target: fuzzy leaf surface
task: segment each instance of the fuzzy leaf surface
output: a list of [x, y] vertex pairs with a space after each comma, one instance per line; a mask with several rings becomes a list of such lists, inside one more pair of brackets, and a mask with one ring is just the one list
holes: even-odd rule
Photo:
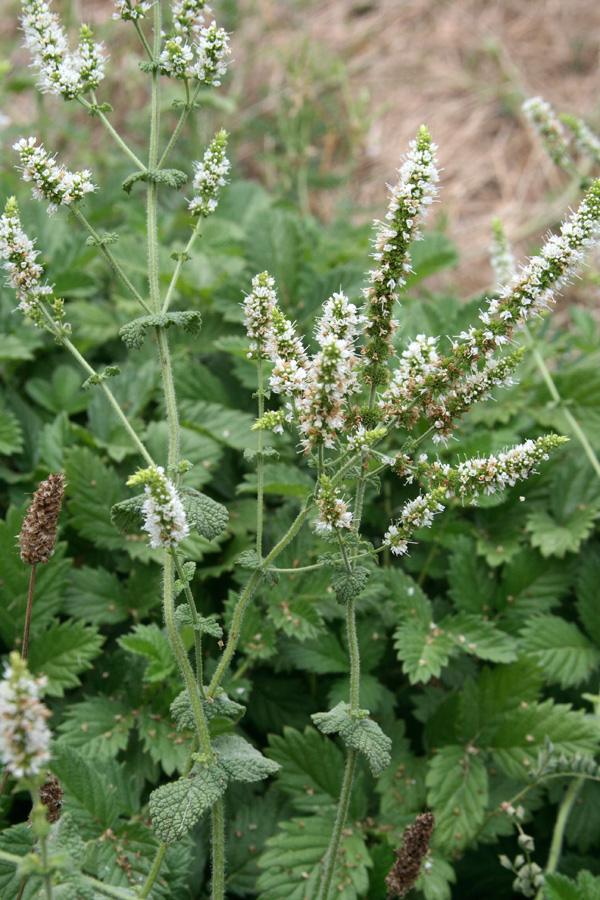
[[195, 337], [199, 333], [201, 326], [201, 314], [197, 311], [180, 311], [162, 314], [150, 315], [140, 317], [121, 327], [119, 333], [123, 341], [129, 349], [140, 349], [145, 341], [147, 331], [152, 328], [168, 328], [173, 325], [180, 327]]
[[338, 603], [345, 605], [361, 593], [366, 586], [370, 576], [370, 571], [362, 566], [358, 566], [349, 573], [344, 567], [339, 567], [332, 573], [331, 580], [331, 584], [335, 592]]
[[243, 782], [250, 782], [259, 781], [271, 775], [279, 773], [280, 766], [277, 762], [264, 756], [247, 741], [238, 735], [221, 735], [213, 740], [213, 748], [219, 764], [225, 771], [230, 779]]
[[226, 529], [229, 517], [226, 507], [200, 492], [184, 487], [181, 492], [181, 498], [189, 524], [195, 528], [199, 534], [209, 540], [213, 540]]
[[385, 735], [377, 723], [366, 717], [355, 720], [350, 717], [350, 705], [342, 702], [327, 713], [316, 713], [311, 716], [319, 730], [325, 734], [338, 733], [347, 745], [365, 756], [374, 776], [378, 775], [386, 768], [390, 761], [391, 740]]
[[206, 810], [210, 809], [225, 792], [227, 785], [227, 774], [218, 763], [207, 767], [196, 764], [190, 775], [159, 787], [150, 794], [149, 809], [153, 829], [159, 840], [166, 844], [179, 840], [193, 828]]

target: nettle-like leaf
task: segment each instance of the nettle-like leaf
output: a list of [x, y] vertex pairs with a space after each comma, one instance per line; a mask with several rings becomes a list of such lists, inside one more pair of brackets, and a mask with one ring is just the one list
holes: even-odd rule
[[360, 710], [361, 718], [356, 720], [351, 717], [349, 704], [341, 702], [328, 713], [315, 713], [311, 717], [318, 729], [325, 734], [338, 733], [347, 746], [356, 750], [365, 756], [374, 776], [378, 775], [386, 768], [390, 761], [391, 740], [385, 735], [377, 723], [368, 718], [368, 711]]
[[375, 790], [380, 796], [380, 812], [382, 816], [403, 827], [414, 820], [414, 815], [425, 807], [425, 776], [427, 769], [427, 761], [425, 757], [416, 757], [410, 747], [410, 742], [405, 736], [405, 723], [395, 723], [392, 741], [393, 752], [390, 764], [376, 781]]
[[323, 618], [317, 604], [313, 601], [305, 597], [299, 597], [288, 601], [282, 600], [277, 596], [267, 596], [268, 606], [267, 614], [269, 619], [277, 629], [301, 642], [315, 638], [324, 632]]
[[[17, 857], [26, 857], [33, 848], [35, 839], [31, 829], [25, 822], [4, 830], [0, 833], [0, 849]], [[22, 878], [15, 865], [9, 864], [0, 860], [0, 896], [8, 898], [17, 897], [21, 886]], [[34, 877], [29, 879], [22, 900], [33, 900], [42, 887], [42, 880]]]
[[484, 821], [488, 800], [487, 770], [481, 758], [461, 746], [450, 745], [439, 749], [431, 761], [426, 778], [426, 785], [428, 790], [427, 801], [435, 816], [436, 822], [434, 834], [434, 843], [444, 852], [450, 853], [454, 851], [465, 849], [473, 840]]
[[570, 704], [556, 704], [550, 699], [540, 703], [520, 705], [498, 720], [489, 741], [497, 765], [510, 777], [524, 779], [549, 738], [558, 754], [570, 757], [580, 754], [584, 756], [594, 755], [600, 746], [600, 726], [594, 717], [581, 710], [573, 710]]
[[7, 410], [0, 410], [0, 455], [7, 455], [20, 453], [23, 447], [23, 433], [19, 421], [13, 413]]
[[66, 455], [66, 470], [67, 492], [70, 498], [68, 504], [72, 526], [78, 530], [80, 534], [99, 548], [110, 550], [123, 549], [123, 541], [115, 532], [110, 516], [110, 508], [123, 498], [124, 488], [123, 481], [114, 469], [107, 467], [90, 449], [77, 447], [68, 451]]
[[192, 742], [195, 729], [183, 730], [182, 734], [176, 731], [171, 721], [163, 719], [160, 715], [154, 714], [147, 708], [141, 710], [136, 719], [136, 728], [144, 749], [153, 761], [161, 765], [166, 774], [171, 776], [175, 770], [183, 773], [192, 747]]
[[55, 622], [44, 632], [44, 640], [32, 642], [29, 656], [29, 665], [32, 672], [46, 675], [48, 683], [44, 691], [53, 696], [63, 696], [65, 689], [78, 687], [81, 683], [77, 675], [91, 668], [92, 661], [100, 654], [104, 639], [96, 627], [85, 625], [83, 622], [69, 620], [62, 622]]
[[199, 333], [201, 326], [201, 314], [197, 311], [177, 311], [175, 312], [165, 313], [142, 316], [121, 327], [119, 334], [126, 346], [130, 349], [140, 349], [144, 342], [148, 331], [153, 328], [168, 328], [173, 325], [182, 328], [194, 337]]
[[538, 547], [544, 557], [556, 556], [561, 559], [569, 552], [574, 553], [578, 551], [582, 543], [591, 533], [598, 515], [598, 508], [592, 505], [586, 506], [582, 505], [560, 520], [545, 510], [535, 511], [529, 514], [527, 518], [527, 530], [531, 535], [531, 543], [533, 547]]
[[139, 654], [150, 661], [143, 678], [150, 683], [162, 681], [170, 676], [175, 669], [176, 665], [167, 636], [156, 624], [145, 625], [137, 624], [131, 633], [118, 639], [118, 643], [125, 649], [133, 653]]
[[[316, 900], [321, 882], [321, 862], [329, 842], [333, 825], [333, 817], [315, 816], [304, 819], [296, 819], [280, 823], [280, 832], [266, 841], [267, 848], [257, 862], [262, 872], [257, 882], [260, 900]], [[362, 833], [357, 828], [347, 827], [344, 832], [333, 878], [336, 896], [342, 900], [357, 900], [366, 896], [369, 882], [368, 869], [372, 865]]]
[[458, 615], [446, 618], [440, 623], [440, 627], [454, 638], [456, 645], [466, 652], [484, 660], [501, 663], [509, 663], [517, 660], [517, 641], [511, 636], [502, 631], [491, 622], [483, 619], [479, 616], [466, 613], [462, 613]]
[[183, 171], [172, 168], [168, 169], [149, 169], [133, 173], [124, 180], [122, 184], [123, 190], [129, 195], [135, 183], [140, 182], [151, 182], [164, 184], [177, 190], [181, 188], [188, 180], [187, 174]]
[[278, 822], [287, 819], [290, 813], [286, 798], [274, 790], [270, 790], [265, 794], [246, 799], [240, 803], [234, 798], [231, 806], [232, 812], [228, 818], [226, 854], [228, 894], [233, 897], [254, 897], [256, 893], [256, 882], [260, 872], [258, 865], [259, 854], [268, 838], [276, 832]]
[[480, 614], [494, 608], [496, 586], [493, 580], [489, 578], [489, 572], [483, 560], [476, 555], [474, 542], [469, 538], [461, 536], [456, 541], [453, 547], [448, 571], [449, 593], [457, 609], [465, 613]]
[[408, 619], [395, 630], [394, 637], [394, 646], [397, 652], [398, 659], [402, 662], [402, 671], [408, 675], [411, 685], [420, 682], [427, 683], [431, 678], [439, 676], [442, 670], [455, 650], [456, 645], [453, 635], [446, 632], [430, 620], [426, 624]]
[[456, 875], [453, 867], [444, 856], [435, 849], [430, 850], [421, 868], [421, 873], [415, 884], [415, 889], [423, 892], [425, 900], [450, 900], [452, 891], [450, 885], [456, 883]]
[[161, 841], [168, 844], [178, 840], [191, 830], [204, 813], [224, 794], [229, 781], [255, 782], [279, 771], [278, 763], [265, 757], [240, 736], [220, 735], [213, 743], [216, 761], [208, 765], [197, 761], [189, 775], [169, 784], [161, 786], [150, 794], [149, 809], [154, 831]]
[[181, 488], [181, 497], [188, 521], [198, 532], [202, 536], [209, 540], [213, 540], [226, 529], [229, 517], [226, 507], [200, 492], [190, 488]]
[[431, 602], [422, 589], [413, 578], [401, 569], [382, 573], [390, 594], [390, 598], [401, 622], [410, 622], [428, 629], [432, 619], [432, 607]]
[[130, 617], [131, 599], [127, 592], [125, 583], [121, 581], [116, 573], [100, 567], [96, 568], [84, 566], [72, 570], [66, 594], [66, 613], [96, 625], [121, 623]]
[[[220, 692], [212, 701], [207, 699], [202, 701], [205, 716], [208, 722], [216, 718], [228, 718], [234, 723], [238, 722], [246, 710], [244, 706], [230, 699], [224, 691]], [[187, 689], [184, 689], [171, 704], [170, 710], [178, 729], [183, 731], [195, 729], [195, 724]]]
[[283, 643], [283, 648], [286, 658], [296, 667], [317, 674], [333, 674], [349, 672], [350, 666], [347, 653], [343, 648], [335, 635], [329, 631], [316, 639], [308, 640], [301, 644], [291, 640]]
[[282, 735], [269, 734], [269, 748], [266, 753], [282, 767], [277, 779], [277, 787], [290, 797], [291, 802], [296, 809], [307, 812], [313, 812], [334, 806], [340, 794], [344, 764], [343, 753], [334, 742], [325, 738], [315, 729], [306, 726], [304, 733], [285, 725]]
[[350, 572], [344, 567], [340, 567], [336, 568], [331, 577], [331, 584], [336, 594], [336, 599], [340, 604], [344, 605], [357, 596], [364, 590], [371, 574], [369, 570], [362, 566], [358, 566]]
[[175, 618], [185, 626], [193, 629], [201, 634], [205, 634], [219, 639], [223, 636], [223, 630], [216, 620], [216, 615], [205, 617], [198, 615], [195, 622], [189, 606], [182, 604], [175, 609]]
[[520, 645], [523, 651], [540, 662], [547, 678], [550, 682], [559, 684], [563, 687], [575, 686], [587, 681], [600, 662], [600, 650], [594, 646], [590, 642], [575, 624], [553, 615], [538, 615], [529, 620], [521, 631]]
[[544, 893], [546, 900], [600, 900], [600, 876], [594, 875], [588, 870], [578, 871], [576, 882], [561, 873], [548, 874], [545, 878]]
[[106, 758], [115, 757], [119, 751], [126, 748], [134, 721], [129, 706], [120, 700], [99, 695], [79, 702], [69, 709], [57, 730], [61, 736], [60, 740], [65, 742], [86, 757], [101, 757]]
[[597, 552], [583, 560], [579, 568], [576, 588], [577, 602], [577, 609], [580, 619], [589, 635], [600, 646], [600, 588], [600, 556]]

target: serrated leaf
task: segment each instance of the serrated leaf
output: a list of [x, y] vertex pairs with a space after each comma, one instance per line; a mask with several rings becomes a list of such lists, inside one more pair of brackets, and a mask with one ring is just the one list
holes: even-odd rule
[[545, 877], [544, 894], [545, 900], [584, 900], [584, 895], [576, 883], [566, 876], [560, 873], [550, 873]]
[[416, 758], [410, 747], [410, 743], [404, 734], [405, 727], [403, 722], [396, 724], [392, 739], [393, 752], [390, 764], [377, 780], [375, 790], [380, 796], [380, 805], [381, 815], [395, 823], [403, 825], [408, 824], [403, 817], [408, 817], [410, 822], [414, 814], [422, 811], [425, 805], [425, 776], [427, 769], [427, 761], [424, 757]]
[[80, 701], [69, 709], [57, 730], [61, 736], [59, 740], [64, 741], [71, 747], [76, 749], [85, 757], [99, 757], [106, 758], [115, 757], [120, 750], [124, 750], [127, 746], [130, 731], [134, 722], [129, 706], [118, 700], [106, 697], [96, 696]]
[[339, 603], [344, 605], [357, 596], [363, 591], [366, 586], [370, 576], [370, 571], [363, 566], [358, 566], [349, 573], [345, 567], [340, 567], [334, 571], [331, 577], [331, 584], [336, 594], [336, 599]]
[[350, 667], [348, 656], [336, 637], [332, 632], [328, 632], [314, 640], [307, 641], [302, 644], [290, 641], [285, 644], [285, 654], [292, 664], [298, 668], [318, 674], [330, 674], [345, 673], [349, 671]]
[[97, 625], [119, 623], [126, 620], [130, 615], [131, 599], [126, 590], [125, 585], [114, 572], [101, 568], [82, 567], [73, 570], [66, 596], [66, 610], [68, 614]]
[[206, 634], [219, 639], [223, 634], [223, 630], [216, 620], [216, 616], [212, 615], [208, 617], [198, 616], [195, 623], [191, 611], [187, 605], [179, 605], [175, 611], [175, 616], [177, 620], [187, 627], [189, 627], [201, 634]]
[[110, 508], [123, 498], [124, 488], [122, 480], [115, 470], [104, 465], [98, 457], [87, 448], [75, 448], [68, 451], [66, 457], [66, 472], [68, 503], [72, 526], [79, 530], [80, 534], [98, 547], [111, 550], [122, 549], [123, 545], [122, 538], [116, 533], [110, 518]]
[[243, 782], [252, 782], [259, 781], [271, 775], [276, 775], [280, 768], [277, 762], [264, 756], [245, 739], [237, 735], [221, 735], [212, 742], [213, 750], [218, 761], [230, 779]]
[[[25, 857], [32, 850], [34, 843], [34, 836], [30, 828], [25, 822], [2, 831], [0, 835], [0, 848], [5, 852], [18, 857]], [[17, 897], [21, 886], [22, 878], [15, 865], [9, 864], [0, 860], [0, 896], [8, 898]], [[22, 900], [33, 900], [38, 894], [42, 886], [42, 881], [38, 878], [29, 878]]]
[[487, 746], [493, 739], [495, 728], [523, 704], [525, 708], [536, 703], [542, 687], [543, 676], [539, 667], [529, 660], [523, 659], [509, 665], [500, 665], [493, 668], [483, 667], [475, 683], [470, 679], [465, 680], [460, 701], [461, 736], [466, 744], [476, 739], [481, 746]]
[[568, 593], [572, 580], [572, 575], [569, 567], [555, 559], [545, 559], [536, 551], [527, 547], [513, 557], [503, 570], [499, 594], [498, 607], [504, 617], [503, 622], [515, 634], [527, 618], [535, 614], [549, 611], [554, 606]]
[[191, 750], [195, 727], [180, 735], [174, 728], [172, 723], [153, 713], [148, 709], [142, 709], [137, 717], [136, 722], [137, 730], [145, 752], [149, 754], [152, 760], [160, 765], [167, 775], [171, 776], [176, 769], [183, 774]]
[[82, 393], [82, 378], [78, 371], [70, 365], [60, 365], [53, 369], [50, 378], [32, 378], [26, 382], [25, 389], [28, 395], [37, 403], [47, 410], [56, 415], [64, 410], [70, 415], [80, 412], [87, 407], [91, 399], [89, 395]]
[[65, 792], [65, 802], [79, 827], [84, 841], [91, 835], [99, 836], [105, 829], [114, 827], [119, 816], [128, 812], [128, 798], [123, 791], [123, 787], [114, 776], [116, 763], [105, 768], [99, 759], [88, 760], [68, 745], [58, 742], [53, 747], [52, 771], [56, 774]]
[[567, 552], [577, 552], [582, 542], [588, 537], [592, 530], [599, 511], [593, 506], [581, 506], [563, 519], [559, 521], [546, 511], [531, 512], [527, 519], [527, 530], [531, 535], [531, 545], [539, 548], [544, 557], [556, 556], [561, 559], [565, 557]]
[[304, 597], [299, 597], [288, 601], [280, 601], [278, 597], [269, 597], [268, 617], [274, 626], [288, 636], [292, 637], [301, 642], [314, 638], [323, 633], [324, 629], [322, 616], [316, 603]]
[[407, 620], [428, 629], [432, 619], [432, 609], [430, 600], [412, 577], [402, 570], [391, 571], [384, 573], [385, 579], [395, 610], [402, 621]]
[[203, 494], [190, 488], [181, 488], [181, 498], [188, 522], [202, 536], [209, 540], [213, 540], [226, 529], [229, 517], [226, 507]]
[[450, 900], [452, 892], [450, 886], [456, 882], [456, 875], [453, 867], [444, 856], [435, 850], [430, 850], [423, 864], [420, 875], [415, 884], [415, 889], [423, 892], [425, 900]]
[[104, 639], [96, 627], [86, 625], [79, 621], [54, 622], [45, 633], [43, 642], [33, 641], [29, 653], [29, 665], [32, 672], [46, 675], [48, 683], [44, 691], [53, 696], [63, 696], [65, 688], [78, 687], [81, 683], [77, 675], [91, 668], [92, 661], [100, 654]]
[[[86, 861], [86, 871], [91, 871], [104, 885], [131, 890], [133, 884], [144, 884], [159, 846], [158, 842], [151, 828], [141, 822], [128, 822], [117, 829], [110, 840], [97, 841], [88, 850]], [[173, 897], [162, 879], [166, 873], [164, 865], [160, 876], [154, 884], [152, 894], [161, 900]], [[94, 894], [94, 900], [109, 896], [108, 891]]]
[[402, 671], [408, 675], [411, 685], [420, 682], [426, 683], [434, 677], [438, 677], [455, 649], [455, 643], [452, 635], [446, 633], [431, 621], [424, 627], [418, 622], [408, 620], [397, 628], [394, 634], [394, 646], [397, 652], [398, 659], [402, 662]]
[[426, 778], [428, 793], [427, 802], [435, 816], [434, 844], [444, 852], [449, 853], [465, 849], [472, 841], [484, 821], [488, 799], [487, 771], [481, 758], [469, 752], [461, 746], [450, 745], [440, 748], [431, 761]]
[[[310, 474], [296, 465], [291, 465], [283, 463], [271, 463], [265, 465], [263, 474], [264, 480], [263, 490], [265, 494], [274, 494], [285, 496], [305, 497], [314, 487], [314, 481]], [[237, 494], [252, 493], [257, 493], [258, 479], [256, 472], [244, 474], [244, 483], [237, 488]], [[256, 451], [250, 451], [251, 454], [256, 455]]]
[[165, 680], [174, 670], [176, 665], [168, 638], [158, 626], [154, 624], [149, 625], [139, 624], [134, 627], [133, 632], [118, 639], [118, 643], [125, 649], [133, 653], [139, 654], [149, 660], [149, 664], [144, 673], [144, 680], [150, 683]]
[[144, 494], [131, 498], [127, 499], [113, 505], [110, 510], [110, 515], [112, 523], [117, 530], [124, 534], [130, 534], [139, 530], [143, 520], [142, 506], [146, 498]]
[[586, 780], [570, 813], [565, 833], [568, 844], [572, 847], [576, 847], [579, 852], [583, 854], [588, 852], [597, 842], [597, 837], [600, 832], [600, 784], [594, 781]]
[[119, 335], [129, 349], [140, 349], [144, 343], [148, 330], [152, 328], [168, 328], [174, 325], [183, 329], [194, 337], [199, 333], [201, 326], [201, 314], [197, 311], [177, 311], [173, 312], [149, 315], [140, 317], [128, 323], [120, 328]]
[[5, 455], [9, 455], [19, 453], [23, 447], [23, 433], [19, 421], [13, 413], [7, 410], [0, 410], [0, 454]]
[[[214, 699], [201, 701], [207, 722], [219, 717], [231, 719], [236, 724], [246, 711], [244, 706], [230, 699], [225, 692], [221, 691]], [[170, 710], [179, 730], [195, 730], [195, 724], [187, 689], [184, 689], [175, 699], [171, 705]]]
[[496, 588], [494, 581], [488, 577], [489, 572], [483, 560], [476, 555], [474, 543], [471, 539], [460, 535], [453, 546], [448, 574], [449, 594], [458, 610], [468, 613], [481, 613], [494, 607]]
[[283, 736], [270, 734], [268, 755], [281, 765], [281, 770], [277, 778], [277, 787], [290, 797], [291, 802], [296, 809], [307, 812], [312, 812], [332, 806], [339, 797], [341, 788], [344, 759], [342, 752], [334, 742], [326, 739], [315, 729], [308, 727], [302, 732], [284, 725]]
[[262, 849], [267, 838], [271, 837], [277, 829], [277, 823], [290, 815], [286, 799], [275, 791], [269, 791], [266, 795], [256, 796], [242, 803], [233, 804], [233, 816], [228, 818], [226, 854], [228, 892], [230, 896], [243, 897], [256, 896], [256, 882], [259, 872], [257, 863], [259, 855], [258, 851]]
[[554, 745], [557, 755], [573, 756], [577, 754], [588, 756], [596, 753], [600, 744], [600, 726], [596, 720], [581, 710], [573, 710], [570, 704], [556, 704], [550, 699], [541, 703], [521, 705], [498, 720], [489, 741], [489, 747], [493, 752], [496, 763], [509, 777], [525, 779], [539, 752], [543, 750], [547, 737]]
[[[259, 868], [263, 870], [257, 882], [260, 900], [316, 900], [321, 881], [321, 862], [329, 842], [333, 825], [333, 818], [314, 816], [306, 819], [294, 819], [289, 822], [280, 823], [280, 832], [266, 841], [267, 848], [258, 861]], [[353, 827], [347, 827], [344, 831], [333, 882], [338, 900], [360, 900], [368, 889], [368, 869], [371, 863], [362, 833]]]
[[255, 449], [258, 445], [258, 433], [251, 430], [255, 420], [249, 413], [236, 409], [227, 408], [219, 404], [195, 400], [181, 400], [181, 420], [188, 428], [209, 436], [220, 443], [237, 450], [242, 451], [249, 446]]
[[479, 616], [465, 613], [443, 619], [440, 625], [447, 633], [453, 636], [457, 646], [480, 659], [501, 663], [509, 663], [517, 660], [517, 641], [511, 636], [502, 631], [491, 622], [483, 619]]
[[[342, 702], [327, 713], [315, 713], [311, 717], [316, 726], [325, 734], [338, 733], [347, 746], [356, 750], [365, 756], [374, 776], [378, 775], [389, 765], [390, 759], [391, 741], [374, 721], [366, 717], [355, 719], [351, 718], [349, 704]], [[363, 716], [365, 711], [360, 711]]]
[[547, 679], [564, 687], [576, 686], [587, 681], [600, 662], [600, 651], [592, 645], [575, 624], [553, 615], [539, 615], [530, 619], [521, 631], [520, 645], [524, 652], [538, 660], [542, 666]]
[[600, 645], [600, 557], [597, 553], [584, 559], [579, 568], [576, 590], [578, 614], [587, 632], [597, 645]]
[[166, 844], [179, 840], [194, 827], [201, 817], [225, 792], [227, 785], [227, 777], [225, 772], [217, 763], [207, 767], [196, 764], [190, 775], [169, 784], [164, 785], [151, 792], [149, 800], [149, 811], [154, 832], [161, 841]]

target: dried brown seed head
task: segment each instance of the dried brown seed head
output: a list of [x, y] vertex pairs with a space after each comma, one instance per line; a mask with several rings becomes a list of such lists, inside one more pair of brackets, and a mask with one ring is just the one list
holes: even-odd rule
[[49, 823], [57, 822], [61, 815], [62, 805], [62, 799], [64, 792], [57, 777], [53, 773], [48, 773], [50, 779], [39, 788], [39, 796], [42, 803], [46, 808], [46, 817]]
[[60, 474], [50, 474], [45, 481], [41, 482], [38, 489], [35, 493], [24, 520], [22, 529], [18, 538], [20, 546], [20, 556], [24, 563], [32, 565], [39, 563], [47, 563], [54, 552], [57, 525], [64, 493], [65, 483], [64, 475]]
[[385, 879], [389, 893], [388, 899], [394, 897], [403, 898], [414, 885], [419, 875], [423, 860], [428, 851], [430, 841], [435, 823], [435, 818], [431, 812], [418, 814], [413, 824], [405, 828], [401, 849], [393, 851], [397, 858], [389, 874]]

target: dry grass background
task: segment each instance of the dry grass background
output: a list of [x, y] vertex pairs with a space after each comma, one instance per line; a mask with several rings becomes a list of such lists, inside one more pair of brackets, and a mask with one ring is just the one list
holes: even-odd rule
[[[358, 103], [366, 91], [371, 122], [362, 139], [356, 165], [345, 187], [361, 216], [379, 214], [385, 199], [385, 183], [393, 179], [398, 160], [422, 122], [426, 124], [439, 147], [438, 156], [443, 169], [441, 203], [434, 210], [461, 249], [461, 264], [453, 279], [467, 292], [484, 289], [493, 277], [487, 259], [491, 218], [500, 216], [520, 255], [532, 251], [541, 233], [554, 224], [579, 191], [549, 161], [520, 113], [521, 101], [540, 93], [560, 111], [570, 111], [597, 127], [600, 116], [600, 4], [595, 0], [369, 0], [329, 0], [287, 3], [276, 0], [244, 0], [244, 25], [234, 39], [234, 54], [245, 83], [247, 109], [278, 104], [284, 91], [293, 91], [284, 61], [300, 53], [307, 36], [320, 54], [339, 57], [346, 63], [350, 96]], [[314, 212], [327, 217], [340, 194], [323, 193], [313, 200]], [[249, 145], [240, 156], [252, 172], [254, 148]], [[331, 134], [329, 144], [332, 158], [341, 135]]]
[[[464, 295], [487, 288], [493, 278], [487, 255], [492, 216], [500, 216], [521, 257], [536, 247], [539, 237], [579, 195], [579, 188], [553, 167], [521, 115], [520, 105], [524, 97], [541, 94], [559, 110], [575, 113], [597, 127], [600, 122], [600, 2], [596, 0], [288, 0], [212, 0], [218, 18], [222, 9], [237, 26], [232, 39], [234, 63], [228, 90], [236, 99], [237, 110], [225, 125], [230, 131], [238, 124], [237, 162], [244, 172], [278, 189], [283, 170], [271, 152], [284, 153], [276, 131], [283, 127], [281, 113], [312, 119], [318, 145], [305, 148], [323, 176], [338, 175], [337, 186], [307, 193], [306, 205], [315, 215], [328, 219], [341, 209], [360, 221], [383, 213], [387, 182], [392, 181], [399, 159], [421, 123], [426, 123], [439, 147], [443, 192], [433, 214], [461, 249], [461, 265], [450, 277]], [[112, 0], [55, 0], [56, 9], [99, 26], [111, 15]], [[125, 45], [108, 48], [123, 70], [112, 90], [127, 93], [128, 71], [135, 72], [138, 60], [133, 31], [128, 31]], [[0, 17], [0, 36], [10, 40], [13, 65], [27, 65], [27, 56], [15, 40], [14, 17]], [[27, 108], [17, 95], [17, 118]], [[15, 0], [1, 2], [16, 11]]]

